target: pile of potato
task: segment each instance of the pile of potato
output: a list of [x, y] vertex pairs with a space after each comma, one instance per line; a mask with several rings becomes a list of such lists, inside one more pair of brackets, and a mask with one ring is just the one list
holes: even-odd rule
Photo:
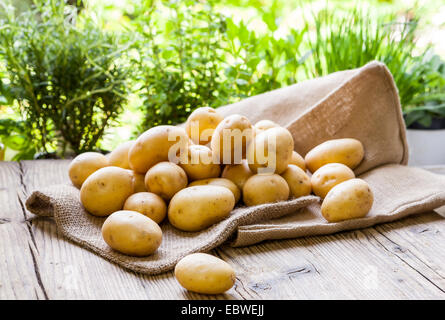
[[[167, 125], [151, 128], [135, 140], [122, 144], [106, 156], [99, 153], [89, 152], [77, 156], [70, 164], [69, 176], [74, 186], [80, 189], [80, 200], [87, 211], [96, 216], [107, 217], [102, 228], [102, 234], [106, 243], [115, 250], [131, 256], [146, 256], [155, 252], [161, 244], [163, 234], [159, 225], [167, 217], [169, 223], [182, 231], [200, 231], [228, 217], [236, 204], [242, 201], [246, 207], [277, 202], [309, 195], [313, 193], [323, 199], [321, 211], [328, 223], [365, 216], [372, 207], [373, 196], [367, 182], [356, 178], [352, 169], [359, 165], [364, 156], [364, 149], [360, 141], [353, 139], [339, 139], [326, 141], [308, 152], [304, 160], [294, 149], [294, 142], [291, 134], [288, 130], [269, 120], [262, 120], [253, 125], [245, 116], [233, 115], [224, 118], [211, 108], [199, 108], [191, 114], [184, 127]], [[232, 268], [223, 261], [210, 255], [193, 254], [180, 261], [175, 270], [176, 277], [185, 288], [200, 293], [221, 293], [233, 286], [235, 276]], [[242, 132], [241, 139], [224, 140], [226, 133]], [[194, 267], [207, 271], [193, 273]]]

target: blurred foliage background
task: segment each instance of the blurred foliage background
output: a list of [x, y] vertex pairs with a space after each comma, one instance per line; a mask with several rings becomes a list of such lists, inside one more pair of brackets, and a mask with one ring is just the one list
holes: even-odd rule
[[182, 123], [193, 109], [204, 106], [218, 107], [263, 92], [341, 70], [359, 67], [372, 60], [385, 62], [393, 74], [398, 87], [407, 126], [417, 123], [429, 127], [435, 118], [445, 119], [445, 6], [443, 0], [365, 0], [361, 1], [321, 0], [308, 1], [248, 0], [207, 1], [191, 0], [174, 1], [148, 0], [70, 0], [66, 4], [61, 0], [0, 0], [0, 138], [0, 142], [6, 145], [6, 159], [30, 159], [36, 157], [66, 157], [88, 150], [109, 150], [154, 125]]

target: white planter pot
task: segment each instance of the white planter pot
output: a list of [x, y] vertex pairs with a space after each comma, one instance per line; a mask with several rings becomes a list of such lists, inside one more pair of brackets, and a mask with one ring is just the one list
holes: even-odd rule
[[445, 129], [441, 130], [429, 130], [407, 129], [407, 137], [409, 148], [409, 165], [416, 166], [439, 165], [445, 165]]

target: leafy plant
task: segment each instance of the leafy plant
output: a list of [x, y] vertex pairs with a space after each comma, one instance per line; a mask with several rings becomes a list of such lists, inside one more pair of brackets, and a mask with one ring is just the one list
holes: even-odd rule
[[0, 119], [0, 141], [4, 146], [18, 152], [17, 153], [12, 160], [32, 159], [37, 151], [36, 147], [33, 140], [29, 139], [29, 130], [25, 121], [16, 120], [10, 119]]

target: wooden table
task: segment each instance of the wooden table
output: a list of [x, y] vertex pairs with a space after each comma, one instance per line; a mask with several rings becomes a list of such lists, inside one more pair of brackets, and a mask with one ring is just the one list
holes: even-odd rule
[[[434, 212], [413, 216], [396, 222], [365, 229], [331, 235], [278, 241], [271, 241], [243, 248], [221, 247], [211, 252], [234, 265], [237, 275], [236, 285], [224, 295], [210, 296], [189, 293], [180, 287], [171, 272], [156, 276], [146, 276], [127, 271], [62, 238], [58, 233], [54, 222], [49, 218], [36, 218], [25, 209], [24, 204], [28, 195], [35, 189], [54, 184], [66, 182], [68, 161], [41, 160], [37, 161], [0, 162], [0, 299], [327, 299], [336, 298], [359, 299], [445, 299], [445, 219]], [[429, 169], [436, 172], [445, 174], [445, 166]], [[444, 207], [437, 211], [445, 214]]]

